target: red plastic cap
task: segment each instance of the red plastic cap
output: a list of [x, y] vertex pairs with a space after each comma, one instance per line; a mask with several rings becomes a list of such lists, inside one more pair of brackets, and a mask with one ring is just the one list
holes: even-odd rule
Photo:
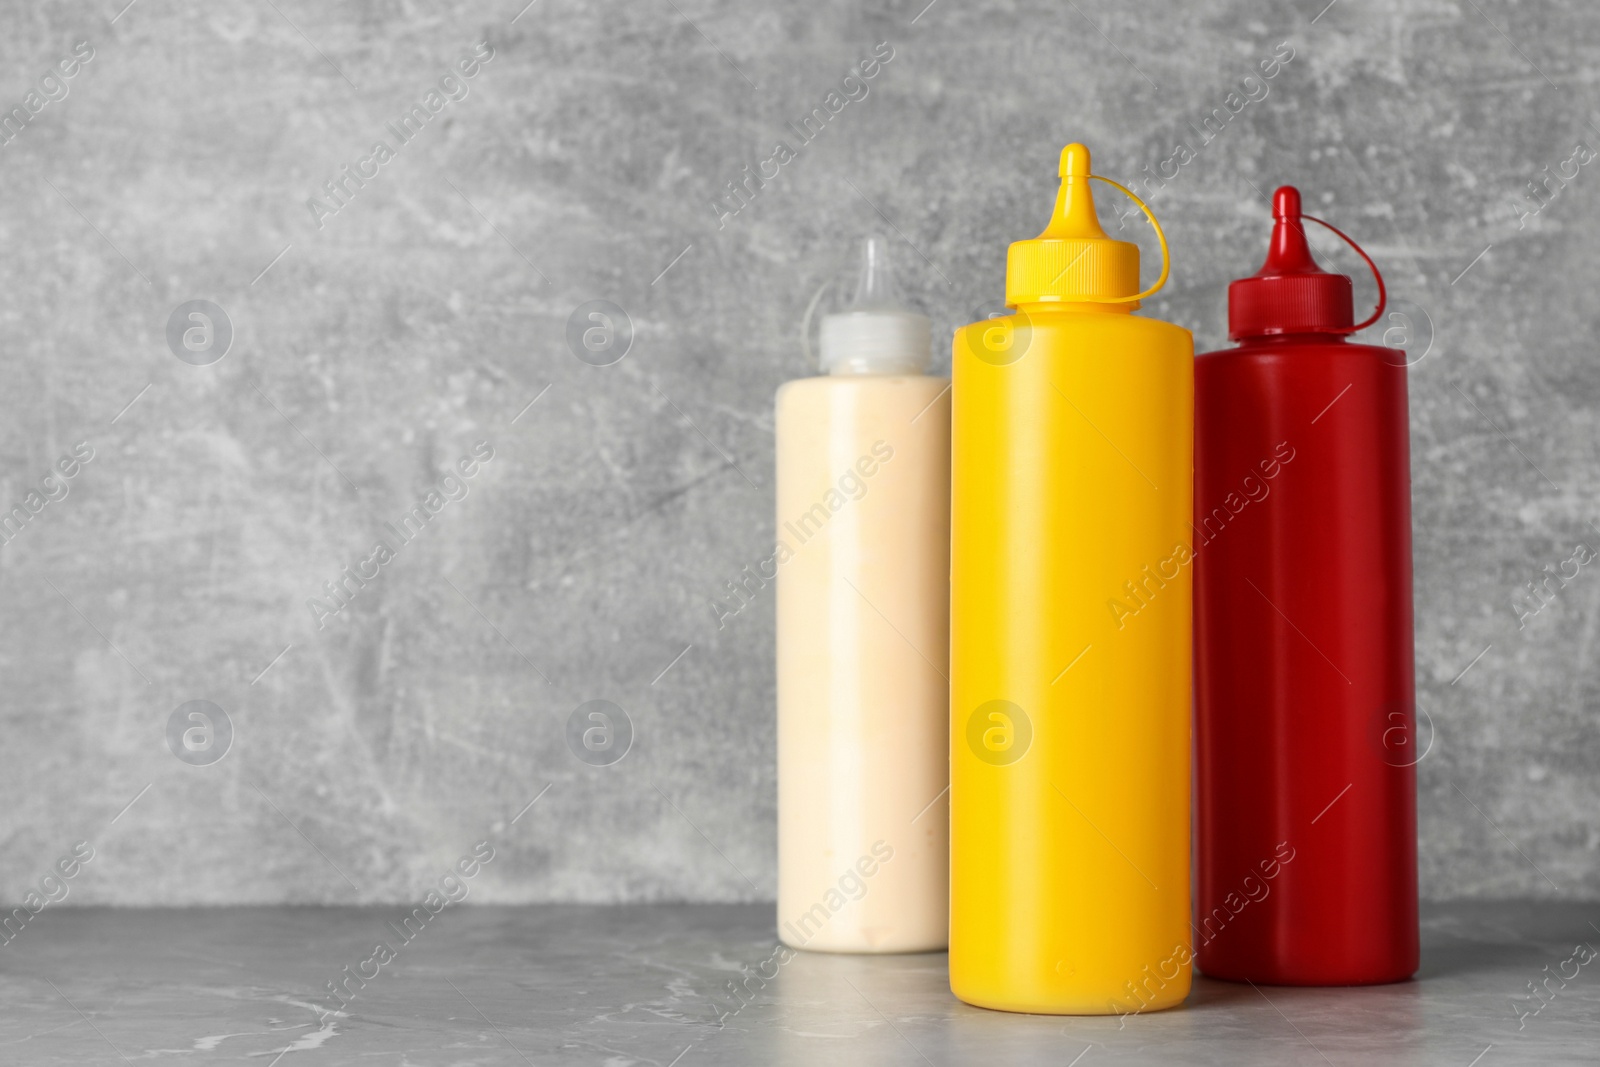
[[1302, 218], [1300, 193], [1294, 186], [1280, 186], [1273, 195], [1274, 230], [1265, 264], [1255, 275], [1229, 283], [1229, 335], [1233, 339], [1292, 333], [1349, 333], [1353, 327], [1352, 284], [1348, 275], [1325, 272], [1317, 264], [1307, 243]]

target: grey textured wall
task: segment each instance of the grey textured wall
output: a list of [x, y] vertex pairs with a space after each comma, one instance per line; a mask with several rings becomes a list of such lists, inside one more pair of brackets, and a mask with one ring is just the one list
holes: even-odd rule
[[[913, 296], [935, 315], [937, 340], [1001, 293], [1005, 244], [1042, 228], [1063, 143], [1085, 140], [1102, 172], [1129, 181], [1189, 148], [1189, 158], [1153, 197], [1175, 250], [1172, 282], [1146, 312], [1191, 326], [1201, 350], [1222, 344], [1225, 281], [1258, 266], [1271, 187], [1287, 180], [1379, 257], [1398, 300], [1389, 340], [1411, 344], [1419, 701], [1436, 728], [1420, 774], [1421, 881], [1426, 896], [1600, 895], [1598, 577], [1587, 567], [1536, 614], [1514, 607], [1518, 589], [1600, 538], [1600, 370], [1593, 345], [1600, 168], [1569, 162], [1600, 142], [1594, 85], [1600, 17], [1589, 4], [1476, 0], [1108, 3], [759, 3], [718, 0], [389, 2], [102, 0], [89, 4], [5, 2], [0, 104], [31, 119], [0, 147], [0, 356], [6, 377], [0, 503], [43, 506], [0, 551], [0, 678], [4, 678], [0, 895], [17, 899], [81, 839], [96, 853], [70, 884], [72, 902], [145, 903], [413, 900], [480, 837], [498, 850], [474, 885], [478, 900], [763, 899], [774, 893], [773, 631], [770, 594], [717, 625], [725, 584], [772, 550], [772, 391], [804, 370], [796, 329], [807, 298], [863, 230], [893, 232]], [[482, 441], [494, 452], [356, 597], [318, 623], [308, 606]], [[627, 759], [600, 768], [578, 762], [565, 740], [569, 713], [592, 698], [625, 708], [635, 732]], [[604, 368], [579, 361], [566, 343], [569, 315], [598, 298], [624, 307], [634, 333], [625, 359]], [[196, 699], [220, 706], [234, 731], [225, 759], [191, 767], [168, 744], [174, 709]], [[175, 357], [167, 324], [182, 303], [216, 303], [234, 331], [225, 357], [197, 366]], [[882, 41], [894, 55], [809, 145], [785, 128], [825, 100]], [[408, 142], [389, 128], [482, 41], [492, 53]], [[782, 139], [797, 151], [737, 213], [719, 196]], [[94, 455], [69, 481], [40, 482], [81, 441]], [[41, 80], [83, 40], [94, 50], [69, 80]], [[1269, 81], [1258, 74], [1284, 41], [1294, 54]]]

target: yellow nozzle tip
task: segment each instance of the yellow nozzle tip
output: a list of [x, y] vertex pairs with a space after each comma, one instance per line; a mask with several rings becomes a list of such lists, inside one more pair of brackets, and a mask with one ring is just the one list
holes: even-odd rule
[[1058, 172], [1060, 177], [1088, 177], [1091, 172], [1091, 163], [1089, 150], [1082, 143], [1072, 143], [1065, 147], [1061, 153]]

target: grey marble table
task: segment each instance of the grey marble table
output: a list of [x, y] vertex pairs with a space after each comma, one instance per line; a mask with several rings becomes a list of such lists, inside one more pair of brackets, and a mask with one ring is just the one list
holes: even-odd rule
[[[1261, 988], [1200, 979], [1184, 1008], [1125, 1020], [1008, 1015], [969, 1008], [949, 995], [943, 954], [871, 958], [811, 955], [775, 960], [769, 905], [450, 907], [400, 932], [403, 907], [173, 910], [46, 909], [0, 950], [0, 1065], [247, 1062], [265, 1065], [672, 1064], [1076, 1064], [1119, 1063], [1500, 1065], [1600, 1062], [1600, 961], [1573, 963], [1575, 947], [1599, 942], [1600, 905], [1514, 903], [1436, 905], [1425, 910], [1423, 970], [1417, 980], [1387, 987], [1327, 990]], [[740, 998], [729, 982], [773, 971]], [[1528, 1001], [1530, 983], [1545, 982], [1543, 998]]]

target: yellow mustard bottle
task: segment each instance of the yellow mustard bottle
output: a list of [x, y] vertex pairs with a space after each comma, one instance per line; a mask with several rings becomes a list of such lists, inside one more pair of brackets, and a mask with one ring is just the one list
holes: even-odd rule
[[[1055, 1014], [1127, 1014], [1170, 1007], [1184, 1000], [1190, 985], [1191, 598], [1193, 439], [1193, 343], [1189, 330], [1132, 314], [1168, 277], [1166, 242], [1158, 223], [1132, 192], [1091, 172], [1088, 150], [1072, 143], [1060, 157], [1061, 184], [1051, 221], [1040, 237], [1009, 246], [1005, 300], [1012, 314], [966, 325], [954, 337], [952, 402], [950, 982], [959, 999], [987, 1008]], [[1162, 245], [1163, 268], [1154, 286], [1140, 292], [1138, 247], [1107, 236], [1096, 217], [1090, 177], [1118, 188], [1144, 209]]]

